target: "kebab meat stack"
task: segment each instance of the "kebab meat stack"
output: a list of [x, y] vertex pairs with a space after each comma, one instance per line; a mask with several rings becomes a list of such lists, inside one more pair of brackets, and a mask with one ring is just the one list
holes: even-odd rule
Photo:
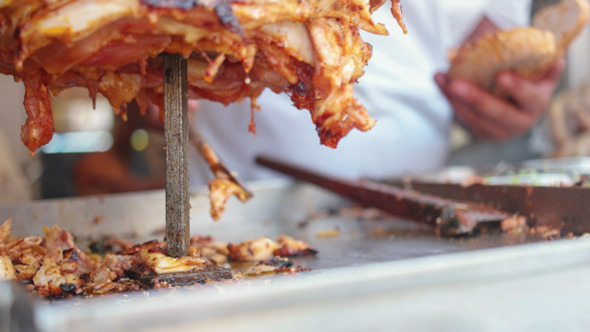
[[[322, 144], [335, 148], [341, 138], [354, 128], [365, 131], [375, 125], [363, 106], [353, 97], [353, 87], [371, 56], [371, 46], [360, 38], [360, 29], [377, 34], [388, 34], [384, 26], [373, 21], [370, 15], [386, 1], [384, 0], [56, 0], [0, 0], [0, 72], [23, 82], [25, 87], [24, 104], [28, 117], [22, 128], [21, 139], [32, 155], [51, 139], [53, 133], [52, 96], [71, 87], [86, 87], [93, 101], [99, 93], [108, 99], [117, 114], [126, 118], [126, 104], [135, 100], [143, 113], [150, 104], [158, 107], [164, 120], [165, 90], [165, 59], [171, 54], [180, 54], [186, 67], [186, 91], [188, 98], [213, 100], [225, 104], [250, 98], [252, 103], [251, 131], [255, 131], [254, 120], [255, 100], [266, 87], [277, 93], [287, 93], [297, 108], [309, 110]], [[16, 238], [10, 234], [10, 221], [0, 228], [0, 276], [27, 282], [37, 293], [47, 296], [67, 296], [77, 294], [122, 291], [141, 287], [131, 278], [135, 273], [156, 275], [150, 287], [162, 286], [157, 277], [165, 273], [188, 273], [219, 264], [201, 254], [201, 250], [211, 251], [210, 247], [199, 247], [193, 242], [184, 257], [168, 257], [165, 242], [158, 241], [123, 248], [116, 254], [98, 257], [87, 255], [74, 245], [71, 235], [57, 227], [44, 229], [45, 237]], [[280, 245], [270, 239], [247, 242], [244, 252], [266, 251], [266, 257], [292, 252], [315, 253], [306, 244], [290, 239]], [[399, 0], [391, 0], [392, 12], [405, 32]], [[217, 255], [230, 249], [236, 252], [237, 247], [214, 245]], [[279, 259], [268, 266], [283, 265]], [[280, 247], [289, 249], [276, 251]]]

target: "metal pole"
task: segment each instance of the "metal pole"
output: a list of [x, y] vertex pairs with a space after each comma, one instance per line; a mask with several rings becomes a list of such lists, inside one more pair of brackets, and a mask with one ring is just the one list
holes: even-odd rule
[[188, 156], [187, 152], [188, 140], [188, 116], [187, 61], [179, 54], [164, 54], [164, 65], [163, 72], [164, 82], [163, 86], [165, 119], [166, 169], [166, 230], [167, 256], [180, 257], [188, 255], [188, 251], [190, 243], [190, 230], [188, 180]]

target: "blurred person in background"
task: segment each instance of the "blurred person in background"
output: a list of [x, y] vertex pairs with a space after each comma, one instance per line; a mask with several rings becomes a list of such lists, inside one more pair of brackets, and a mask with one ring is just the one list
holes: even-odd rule
[[164, 164], [165, 152], [161, 135], [151, 135], [152, 140], [159, 136], [161, 140], [147, 143], [151, 145], [150, 149], [142, 154], [143, 159], [138, 162], [138, 153], [133, 149], [132, 136], [139, 128], [148, 131], [159, 133], [164, 132], [164, 125], [159, 116], [159, 112], [152, 108], [148, 109], [145, 115], [141, 115], [137, 104], [134, 102], [128, 105], [127, 121], [123, 121], [120, 117], [116, 118], [113, 130], [113, 146], [105, 152], [97, 152], [88, 154], [77, 161], [74, 167], [74, 175], [75, 187], [77, 195], [86, 195], [160, 189], [165, 187], [165, 175]]
[[[255, 112], [256, 137], [247, 131], [250, 118], [250, 101], [226, 106], [203, 100], [195, 118], [194, 125], [225, 161], [245, 181], [276, 177], [277, 173], [255, 166], [256, 155], [265, 155], [327, 174], [352, 178], [365, 177], [381, 178], [438, 171], [447, 164], [451, 148], [450, 134], [452, 125], [455, 120], [477, 138], [494, 142], [504, 142], [521, 136], [531, 129], [546, 110], [566, 62], [560, 58], [539, 81], [528, 81], [510, 72], [499, 73], [496, 84], [506, 94], [505, 99], [495, 96], [462, 79], [450, 80], [442, 73], [448, 68], [448, 52], [465, 42], [474, 40], [493, 31], [528, 25], [531, 17], [531, 1], [495, 0], [461, 0], [402, 1], [404, 19], [409, 34], [402, 34], [386, 5], [373, 14], [374, 21], [384, 23], [390, 33], [387, 37], [367, 33], [362, 38], [373, 46], [373, 55], [355, 89], [355, 95], [378, 123], [368, 132], [352, 131], [333, 149], [320, 145], [308, 112], [294, 109], [288, 96], [265, 91], [255, 102], [260, 106], [260, 112]], [[210, 176], [205, 165], [194, 160], [189, 177], [192, 185], [204, 184]]]
[[[532, 128], [547, 108], [565, 65], [561, 58], [537, 81], [528, 81], [510, 72], [501, 72], [497, 78], [497, 86], [505, 92], [506, 97], [500, 98], [479, 88], [472, 83], [463, 79], [450, 80], [443, 74], [448, 66], [448, 52], [466, 42], [475, 40], [489, 32], [529, 25], [531, 14], [531, 1], [495, 0], [426, 0], [402, 2], [404, 19], [409, 33], [404, 36], [386, 5], [373, 14], [374, 21], [384, 23], [390, 33], [387, 37], [365, 33], [363, 39], [373, 45], [373, 55], [355, 89], [355, 95], [377, 122], [374, 128], [367, 132], [351, 131], [334, 150], [320, 144], [308, 111], [296, 109], [286, 94], [277, 95], [267, 89], [255, 102], [261, 107], [255, 114], [256, 136], [248, 131], [251, 104], [248, 100], [226, 106], [204, 100], [200, 102], [198, 110], [192, 114], [192, 124], [218, 153], [228, 167], [237, 173], [243, 181], [248, 181], [272, 178], [280, 175], [255, 164], [256, 155], [264, 155], [309, 168], [316, 171], [349, 178], [366, 177], [380, 178], [437, 171], [446, 165], [451, 151], [450, 131], [455, 120], [475, 136], [487, 141], [504, 142], [523, 135]], [[100, 173], [109, 170], [114, 173], [117, 167], [98, 167], [102, 161], [95, 160], [77, 168], [77, 181], [87, 187], [92, 183], [98, 184], [107, 180]], [[212, 177], [208, 166], [194, 149], [190, 149], [190, 163], [189, 178], [192, 186], [205, 185]], [[128, 181], [115, 187], [105, 186], [100, 190], [139, 189], [143, 187], [132, 177], [121, 173], [106, 182]], [[113, 157], [107, 163], [129, 165], [126, 158], [116, 153], [101, 157]]]

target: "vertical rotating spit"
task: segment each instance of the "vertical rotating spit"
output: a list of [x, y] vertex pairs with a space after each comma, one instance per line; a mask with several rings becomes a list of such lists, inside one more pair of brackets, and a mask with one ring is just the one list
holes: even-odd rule
[[[188, 175], [188, 145], [189, 141], [187, 60], [180, 54], [164, 54], [163, 71], [164, 114], [165, 130], [166, 162], [166, 179], [165, 194], [166, 216], [166, 255], [173, 257], [180, 257], [189, 256], [190, 236], [190, 201]], [[150, 271], [134, 271], [133, 275], [141, 283], [153, 288], [156, 280], [172, 285], [187, 285], [210, 280], [233, 279], [233, 274], [230, 269], [211, 264], [195, 270], [157, 274]]]
[[187, 62], [181, 54], [164, 54], [163, 81], [166, 159], [166, 183], [165, 187], [167, 256], [182, 257], [188, 254], [190, 242], [190, 208], [188, 186], [188, 102], [187, 79]]

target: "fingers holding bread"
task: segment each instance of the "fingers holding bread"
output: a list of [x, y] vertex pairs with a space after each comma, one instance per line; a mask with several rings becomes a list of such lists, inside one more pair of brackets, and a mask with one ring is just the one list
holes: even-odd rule
[[494, 91], [496, 77], [499, 72], [505, 70], [513, 70], [525, 78], [533, 79], [542, 74], [545, 68], [549, 66], [555, 58], [556, 52], [555, 38], [551, 32], [534, 28], [520, 28], [508, 31], [502, 31], [482, 37], [475, 42], [463, 45], [457, 52], [451, 63], [448, 73], [449, 78], [467, 78], [482, 88], [488, 91]]
[[464, 44], [455, 53], [450, 62], [450, 66], [447, 74], [450, 79], [461, 78], [468, 79], [485, 90], [498, 94], [502, 94], [496, 85], [496, 77], [501, 71], [509, 70], [528, 80], [536, 80], [541, 79], [560, 57], [564, 55], [570, 44], [581, 31], [588, 21], [590, 10], [587, 0], [565, 0], [555, 5], [546, 7], [538, 12], [533, 18], [531, 27], [518, 28], [489, 34], [475, 41]]

